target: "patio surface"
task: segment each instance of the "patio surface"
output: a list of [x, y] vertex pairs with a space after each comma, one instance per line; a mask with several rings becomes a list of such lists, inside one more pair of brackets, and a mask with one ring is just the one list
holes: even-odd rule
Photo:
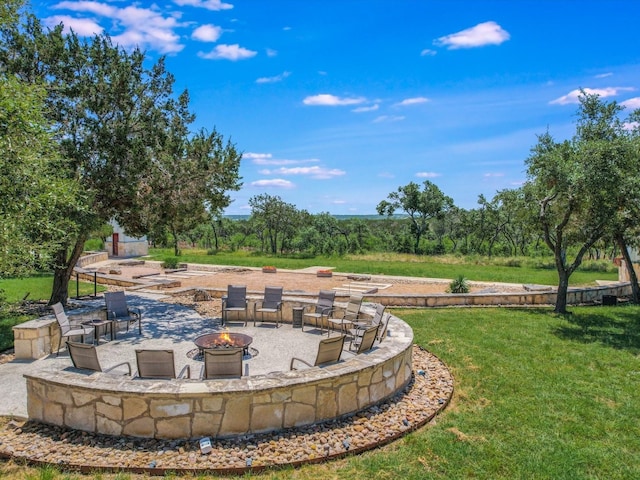
[[[201, 373], [202, 361], [194, 357], [197, 349], [193, 342], [199, 335], [224, 331], [219, 318], [203, 318], [193, 309], [177, 304], [158, 301], [157, 296], [127, 293], [128, 305], [142, 309], [142, 336], [138, 334], [137, 325], [128, 332], [120, 330], [115, 341], [107, 341], [108, 336], [101, 337], [97, 349], [100, 362], [103, 368], [125, 361], [131, 362], [132, 370], [136, 370], [135, 349], [173, 349], [177, 373], [186, 365], [190, 365], [192, 377], [197, 378]], [[317, 329], [306, 327], [304, 332], [288, 323], [282, 324], [277, 328], [273, 322], [257, 323], [253, 327], [253, 321], [249, 321], [247, 327], [232, 319], [226, 326], [229, 331], [244, 333], [254, 338], [250, 348], [251, 357], [243, 360], [244, 375], [250, 376], [289, 370], [290, 359], [295, 356], [310, 362], [314, 361], [319, 341], [323, 338]], [[73, 367], [67, 351], [63, 348], [58, 356], [54, 353], [37, 360], [14, 360], [0, 365], [0, 376], [3, 386], [3, 400], [0, 404], [0, 415], [22, 417], [27, 417], [27, 395], [24, 374], [45, 369], [58, 370]], [[73, 301], [88, 306], [103, 307], [105, 301], [101, 298], [89, 301]], [[345, 351], [342, 358], [346, 358], [351, 354]]]

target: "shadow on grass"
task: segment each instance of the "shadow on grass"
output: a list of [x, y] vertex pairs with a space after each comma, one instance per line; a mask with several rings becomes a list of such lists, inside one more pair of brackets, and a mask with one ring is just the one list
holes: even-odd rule
[[634, 354], [640, 353], [640, 317], [637, 310], [623, 307], [594, 307], [586, 311], [582, 311], [562, 317], [570, 324], [557, 327], [553, 330], [554, 334], [563, 339], [583, 343], [599, 343], [616, 349], [627, 350]]

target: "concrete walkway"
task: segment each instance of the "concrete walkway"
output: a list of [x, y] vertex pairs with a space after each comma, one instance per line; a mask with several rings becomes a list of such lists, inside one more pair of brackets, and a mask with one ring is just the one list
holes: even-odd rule
[[[107, 341], [107, 336], [101, 338], [98, 347], [98, 356], [103, 368], [125, 361], [130, 362], [132, 369], [136, 371], [135, 349], [173, 349], [177, 373], [186, 363], [190, 365], [192, 376], [197, 378], [201, 372], [203, 362], [193, 357], [196, 349], [193, 340], [202, 334], [225, 330], [220, 325], [220, 319], [202, 318], [195, 310], [179, 305], [157, 301], [158, 295], [134, 294], [127, 293], [128, 305], [142, 309], [142, 336], [138, 335], [137, 325], [131, 330], [118, 332], [117, 340]], [[323, 338], [316, 329], [306, 328], [304, 332], [288, 323], [276, 328], [274, 323], [257, 323], [255, 328], [251, 320], [245, 328], [242, 322], [231, 321], [227, 326], [229, 330], [247, 334], [254, 338], [250, 351], [253, 355], [243, 361], [244, 374], [252, 376], [289, 369], [290, 359], [294, 356], [312, 363], [315, 359], [318, 343]], [[37, 360], [16, 360], [0, 365], [0, 373], [3, 400], [0, 404], [0, 415], [27, 417], [26, 392], [26, 382], [22, 375], [45, 369], [65, 369], [73, 367], [67, 352], [64, 348], [56, 358], [55, 353]], [[100, 298], [92, 301], [74, 301], [88, 307], [103, 308], [104, 300]], [[343, 358], [352, 354], [345, 352]]]

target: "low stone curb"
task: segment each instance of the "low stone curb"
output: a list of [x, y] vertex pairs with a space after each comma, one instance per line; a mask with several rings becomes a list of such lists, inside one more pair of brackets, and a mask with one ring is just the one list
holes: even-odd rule
[[144, 473], [149, 475], [180, 474], [242, 474], [249, 471], [256, 472], [288, 465], [294, 467], [331, 460], [368, 451], [389, 443], [426, 424], [448, 405], [454, 390], [453, 377], [443, 362], [419, 346], [413, 345], [413, 379], [403, 392], [377, 405], [347, 417], [329, 422], [271, 433], [224, 440], [213, 440], [211, 454], [200, 454], [198, 440], [161, 440], [99, 435], [31, 422], [4, 422], [0, 429], [0, 457], [39, 466], [53, 465], [66, 471], [78, 471], [83, 473], [106, 472]]

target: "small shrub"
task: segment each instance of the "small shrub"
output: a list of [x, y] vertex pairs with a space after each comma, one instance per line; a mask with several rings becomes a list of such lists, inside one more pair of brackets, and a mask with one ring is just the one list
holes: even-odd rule
[[209, 255], [216, 255], [218, 254], [218, 250], [214, 248], [211, 248], [207, 250], [206, 254]]
[[463, 275], [459, 275], [458, 277], [451, 281], [447, 289], [447, 292], [452, 293], [458, 294], [465, 293], [469, 293], [470, 289], [469, 284], [467, 280]]
[[178, 268], [179, 263], [179, 259], [176, 257], [166, 257], [164, 261], [162, 266], [166, 269], [174, 269]]
[[618, 268], [609, 260], [587, 260], [582, 263], [577, 269], [581, 271], [596, 272], [607, 272], [614, 271]]

